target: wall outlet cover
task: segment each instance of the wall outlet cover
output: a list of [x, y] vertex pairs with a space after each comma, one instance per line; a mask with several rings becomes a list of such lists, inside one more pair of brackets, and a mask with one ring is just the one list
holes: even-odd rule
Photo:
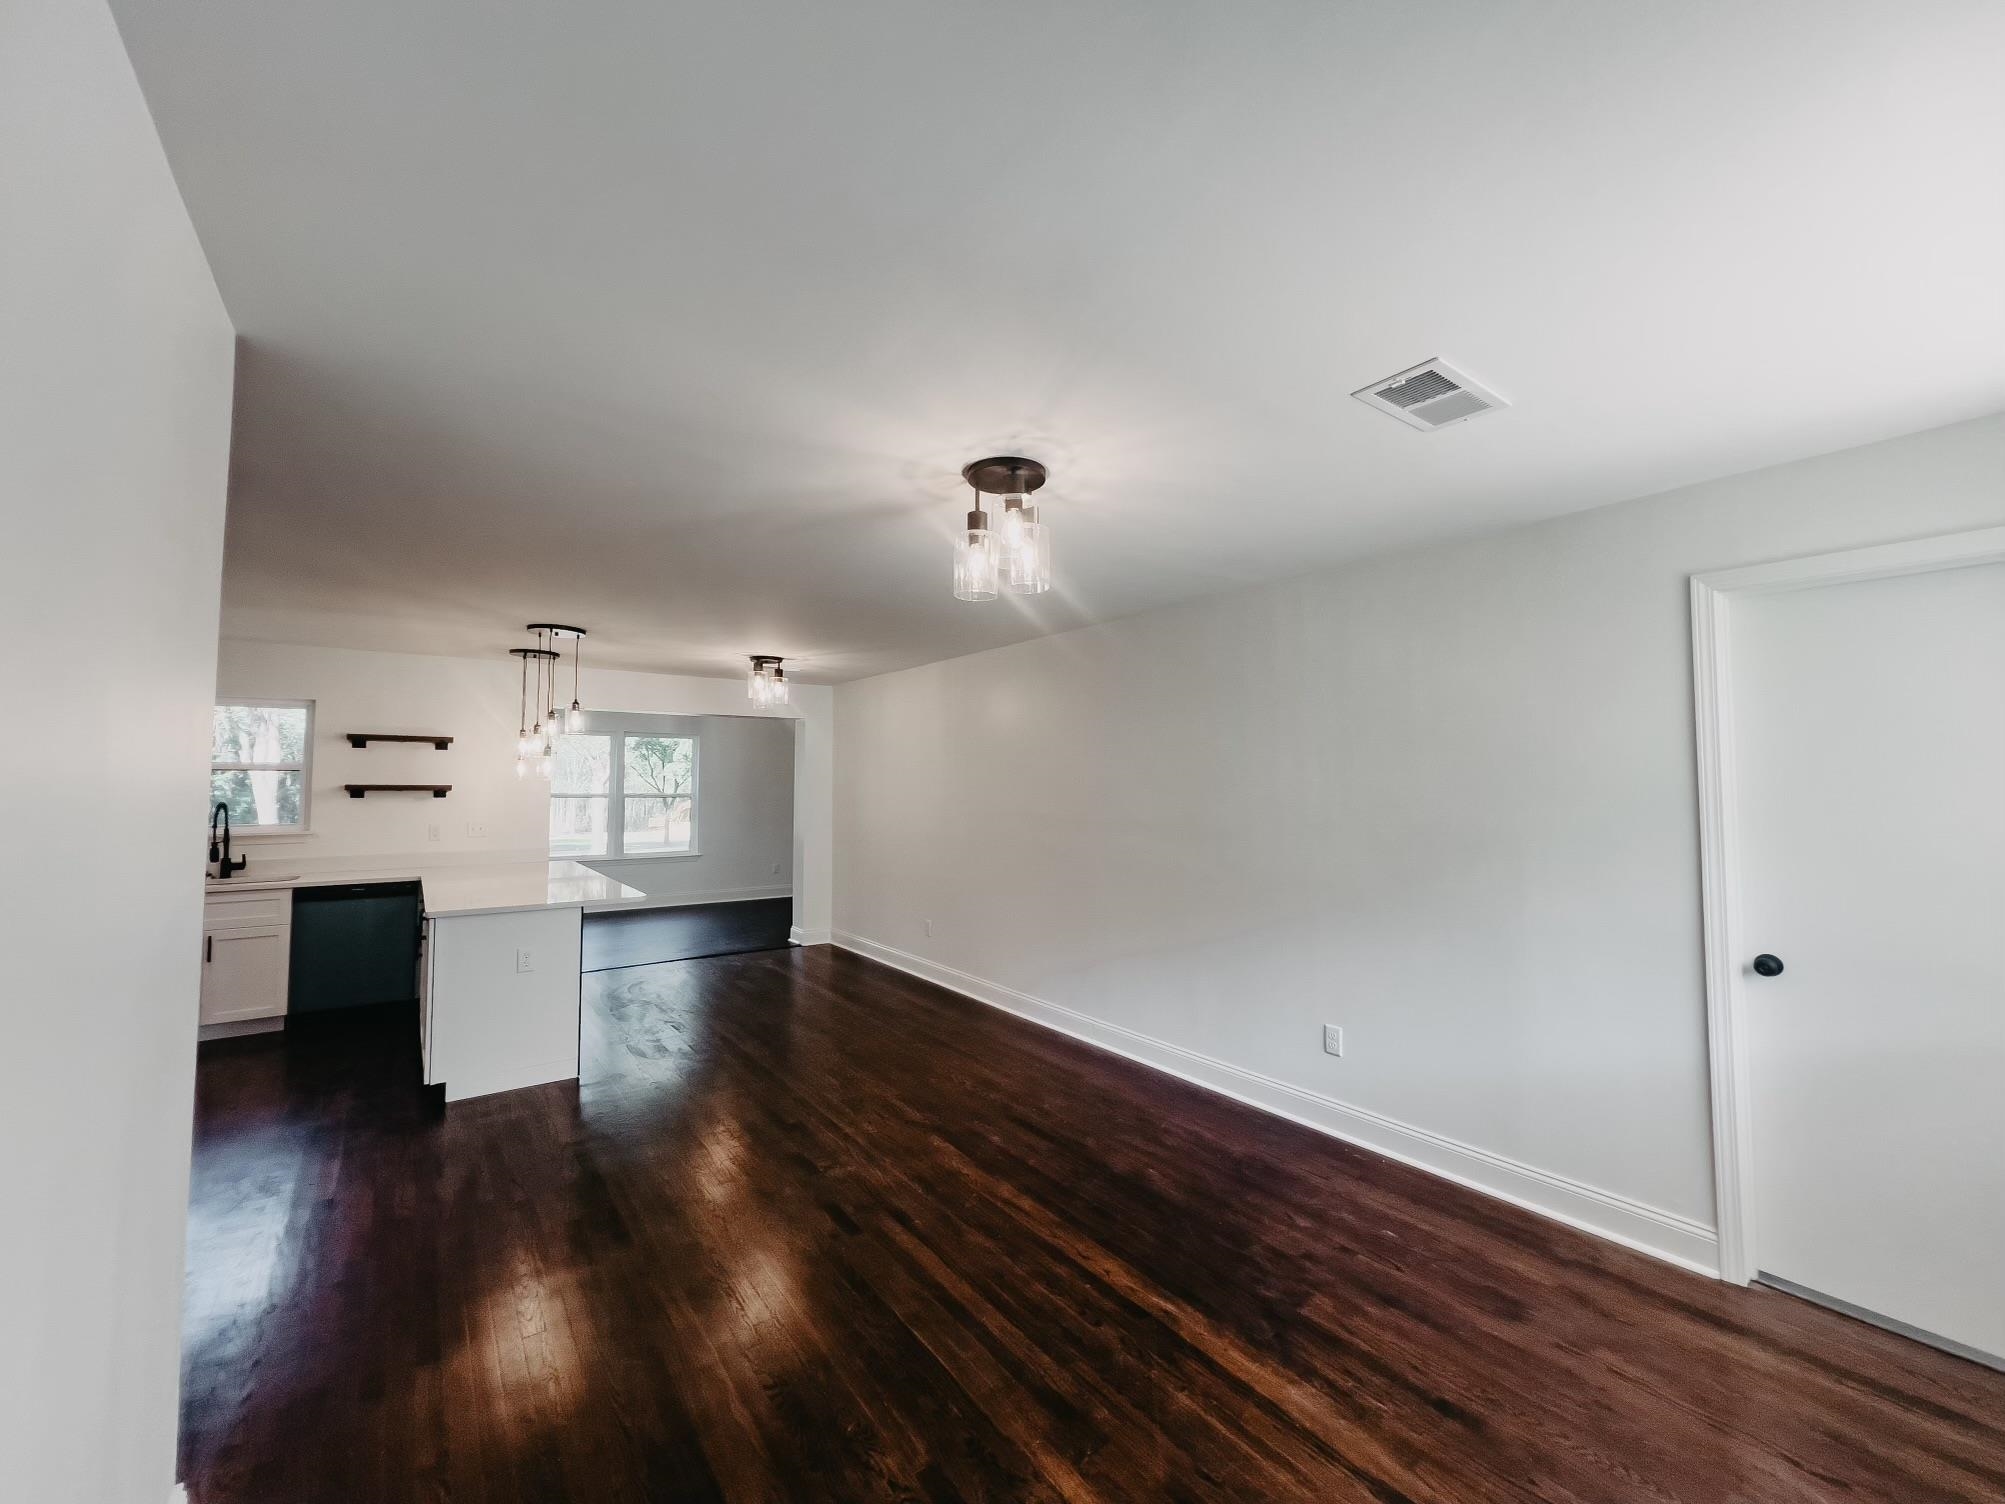
[[1325, 1052], [1333, 1056], [1341, 1057], [1344, 1053], [1343, 1031], [1340, 1026], [1326, 1025], [1323, 1030], [1323, 1047]]
[[517, 973], [529, 973], [534, 971], [534, 955], [532, 949], [520, 948], [515, 951], [515, 969]]

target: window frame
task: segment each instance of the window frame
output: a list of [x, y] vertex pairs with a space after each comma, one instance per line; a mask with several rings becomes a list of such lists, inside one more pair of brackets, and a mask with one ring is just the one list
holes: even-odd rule
[[[212, 703], [211, 732], [212, 759], [210, 765], [212, 779], [209, 809], [213, 814], [213, 775], [218, 772], [255, 771], [297, 772], [300, 776], [300, 820], [295, 824], [271, 825], [231, 825], [232, 839], [261, 839], [294, 837], [311, 834], [313, 799], [312, 767], [315, 744], [316, 702], [310, 699], [294, 699], [248, 696], [217, 696]], [[301, 759], [296, 762], [218, 762], [213, 759], [214, 739], [214, 711], [227, 707], [266, 709], [297, 709], [306, 712]]]
[[[607, 790], [604, 794], [569, 795], [550, 789], [546, 799], [603, 799], [607, 800], [606, 849], [603, 853], [561, 853], [549, 848], [548, 822], [546, 818], [546, 848], [549, 860], [578, 862], [684, 860], [700, 857], [701, 761], [702, 736], [696, 730], [634, 730], [618, 723], [559, 735], [608, 739], [610, 771]], [[651, 793], [628, 795], [626, 788], [626, 740], [649, 737], [690, 742], [690, 792], [685, 796], [667, 796]], [[690, 808], [690, 843], [685, 849], [629, 852], [625, 849], [627, 799], [688, 797]]]
[[[563, 793], [555, 789], [554, 781], [546, 791], [545, 837], [548, 859], [552, 861], [582, 861], [611, 859], [615, 842], [612, 821], [614, 793], [617, 779], [616, 757], [610, 743], [617, 738], [612, 733], [599, 731], [585, 731], [576, 733], [562, 732], [557, 733], [559, 741], [572, 737], [606, 739], [609, 744], [607, 752], [608, 766], [606, 791], [578, 794]], [[552, 848], [549, 815], [559, 800], [577, 802], [600, 799], [606, 802], [606, 832], [607, 850], [603, 852], [558, 852]]]
[[[630, 731], [622, 729], [611, 733], [620, 744], [615, 762], [614, 779], [617, 790], [617, 842], [621, 849], [618, 860], [686, 859], [700, 856], [699, 793], [701, 785], [701, 737], [695, 732]], [[631, 739], [651, 738], [665, 740], [684, 740], [690, 743], [689, 793], [685, 796], [667, 796], [648, 793], [630, 796], [625, 789], [625, 742]], [[683, 849], [647, 851], [630, 854], [624, 851], [626, 803], [629, 798], [669, 798], [686, 797], [689, 802], [689, 844]], [[614, 822], [609, 811], [609, 845], [614, 837]]]

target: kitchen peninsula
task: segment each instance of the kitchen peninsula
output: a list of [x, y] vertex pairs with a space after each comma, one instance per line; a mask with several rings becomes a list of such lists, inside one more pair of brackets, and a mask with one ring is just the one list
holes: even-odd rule
[[573, 861], [526, 861], [500, 864], [209, 879], [205, 914], [203, 1023], [213, 1028], [271, 1027], [285, 1018], [292, 939], [292, 898], [346, 888], [357, 892], [416, 885], [421, 923], [414, 984], [425, 1083], [443, 1087], [446, 1102], [573, 1077], [578, 1073], [579, 987], [582, 911], [641, 898], [641, 892]]

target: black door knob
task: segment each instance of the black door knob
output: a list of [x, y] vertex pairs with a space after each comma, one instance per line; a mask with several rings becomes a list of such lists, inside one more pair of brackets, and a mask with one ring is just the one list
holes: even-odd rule
[[1784, 964], [1780, 958], [1772, 954], [1763, 953], [1756, 956], [1751, 964], [1753, 969], [1759, 976], [1772, 977], [1781, 974], [1784, 970]]

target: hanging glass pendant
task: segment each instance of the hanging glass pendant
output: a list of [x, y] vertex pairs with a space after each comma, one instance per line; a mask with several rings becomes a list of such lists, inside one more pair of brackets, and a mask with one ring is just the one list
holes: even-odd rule
[[965, 601], [984, 601], [996, 599], [998, 592], [997, 557], [994, 539], [987, 526], [987, 515], [978, 508], [967, 514], [967, 528], [955, 541], [953, 591], [955, 598]]
[[[538, 756], [551, 736], [584, 731], [586, 718], [580, 695], [582, 638], [587, 634], [584, 628], [558, 623], [532, 623], [525, 629], [536, 634], [537, 649], [525, 650], [538, 661], [534, 697], [529, 703], [541, 711], [525, 751], [530, 758]], [[571, 640], [573, 697], [567, 710], [563, 705], [559, 689], [563, 641]]]
[[1042, 593], [1051, 588], [1049, 535], [1034, 506], [1027, 504], [1027, 497], [1007, 497], [999, 564], [999, 575], [1003, 590], [1012, 594], [1028, 595]]

